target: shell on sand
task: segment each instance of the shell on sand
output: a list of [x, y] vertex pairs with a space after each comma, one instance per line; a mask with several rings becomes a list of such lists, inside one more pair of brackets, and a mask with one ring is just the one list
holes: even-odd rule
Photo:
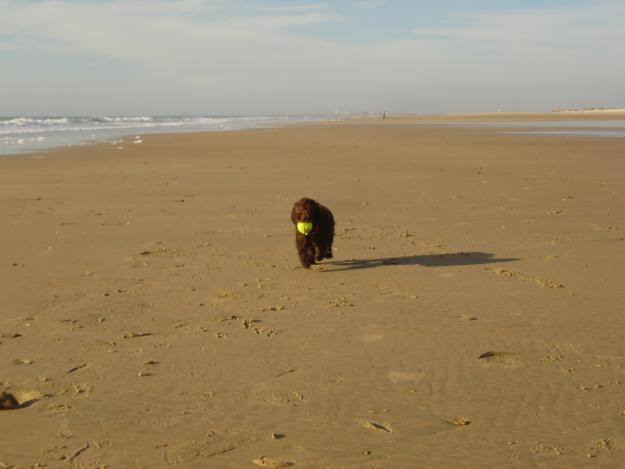
[[26, 407], [35, 402], [43, 398], [43, 395], [38, 391], [28, 390], [30, 391], [23, 391], [17, 390], [10, 393], [6, 392], [0, 392], [0, 410], [12, 410]]

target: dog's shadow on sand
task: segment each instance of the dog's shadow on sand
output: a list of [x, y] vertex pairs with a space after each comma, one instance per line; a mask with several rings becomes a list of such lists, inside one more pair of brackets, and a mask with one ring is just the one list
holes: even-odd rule
[[466, 266], [517, 261], [520, 258], [496, 258], [494, 254], [482, 252], [458, 252], [452, 253], [432, 254], [372, 259], [356, 259], [327, 262], [321, 265], [327, 266], [321, 272], [333, 272], [349, 270], [363, 269], [394, 265], [418, 265], [430, 267]]

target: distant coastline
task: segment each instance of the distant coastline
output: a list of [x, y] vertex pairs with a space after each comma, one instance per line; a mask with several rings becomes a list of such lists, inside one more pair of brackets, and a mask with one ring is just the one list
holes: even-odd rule
[[618, 113], [625, 113], [625, 108], [584, 108], [580, 109], [574, 108], [567, 109], [556, 109], [551, 112], [558, 113], [567, 113], [582, 114], [586, 114], [591, 113], [589, 114]]

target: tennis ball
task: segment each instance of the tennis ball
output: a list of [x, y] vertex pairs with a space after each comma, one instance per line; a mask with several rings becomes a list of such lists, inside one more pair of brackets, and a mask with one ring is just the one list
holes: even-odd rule
[[304, 235], [308, 235], [312, 230], [314, 225], [310, 222], [298, 222], [297, 225], [297, 229], [300, 233]]

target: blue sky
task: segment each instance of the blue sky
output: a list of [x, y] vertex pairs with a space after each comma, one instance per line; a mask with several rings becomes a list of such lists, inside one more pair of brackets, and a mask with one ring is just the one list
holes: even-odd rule
[[215, 115], [272, 114], [286, 112], [415, 112], [478, 112], [502, 110], [540, 111], [569, 107], [625, 107], [625, 0], [567, 1], [448, 0], [436, 1], [346, 0], [342, 1], [168, 0], [0, 0], [0, 115], [147, 114], [194, 114]]

